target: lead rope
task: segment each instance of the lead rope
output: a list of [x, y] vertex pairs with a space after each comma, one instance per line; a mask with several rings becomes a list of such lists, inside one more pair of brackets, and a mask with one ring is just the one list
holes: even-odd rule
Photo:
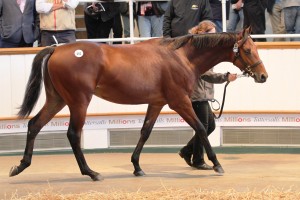
[[[220, 104], [216, 99], [212, 99], [211, 102], [211, 106], [214, 111], [216, 111], [220, 110], [219, 114], [217, 117], [215, 113], [213, 113], [215, 119], [219, 119], [222, 115], [225, 102], [226, 91], [228, 84], [229, 86], [230, 81], [227, 81], [227, 82], [224, 87], [223, 97], [222, 102], [221, 108], [220, 109]], [[213, 105], [214, 102], [217, 102], [219, 106], [218, 108], [214, 108]]]

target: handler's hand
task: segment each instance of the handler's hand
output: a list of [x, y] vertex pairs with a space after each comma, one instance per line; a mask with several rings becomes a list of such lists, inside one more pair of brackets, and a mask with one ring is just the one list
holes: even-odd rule
[[228, 77], [228, 81], [231, 81], [229, 82], [234, 81], [237, 79], [237, 74], [230, 74], [229, 72]]

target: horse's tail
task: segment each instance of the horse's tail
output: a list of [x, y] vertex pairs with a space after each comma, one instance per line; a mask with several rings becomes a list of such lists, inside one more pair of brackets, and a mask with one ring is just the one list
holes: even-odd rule
[[55, 47], [47, 47], [39, 52], [35, 57], [32, 64], [31, 74], [27, 83], [25, 94], [23, 101], [23, 102], [18, 113], [19, 118], [24, 118], [28, 116], [32, 111], [35, 106], [40, 95], [41, 89], [42, 87], [41, 82], [43, 78], [43, 70], [47, 64], [48, 60], [54, 51]]

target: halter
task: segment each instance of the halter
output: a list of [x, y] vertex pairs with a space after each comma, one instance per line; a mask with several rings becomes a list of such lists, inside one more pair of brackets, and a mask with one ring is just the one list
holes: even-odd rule
[[[252, 77], [254, 77], [254, 72], [251, 70], [263, 62], [260, 60], [255, 63], [251, 65], [248, 65], [242, 58], [239, 53], [239, 48], [238, 43], [237, 41], [234, 45], [233, 50], [234, 54], [235, 58], [234, 56], [233, 64], [235, 63], [237, 59], [241, 62], [244, 66], [243, 74], [247, 74]], [[247, 37], [247, 38], [243, 40], [241, 46], [243, 46], [246, 41], [250, 36]]]

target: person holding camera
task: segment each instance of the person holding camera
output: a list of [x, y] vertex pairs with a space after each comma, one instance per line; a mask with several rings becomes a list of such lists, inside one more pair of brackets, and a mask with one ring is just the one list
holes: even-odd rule
[[[114, 38], [122, 38], [123, 30], [122, 24], [121, 22], [120, 7], [120, 3], [118, 2], [108, 2], [102, 3], [98, 2], [94, 2], [92, 3], [88, 3], [86, 6], [84, 13], [84, 17], [88, 39], [107, 38], [109, 38], [109, 36], [112, 28], [114, 36]], [[114, 42], [114, 44], [119, 44], [123, 42], [121, 42]]]

